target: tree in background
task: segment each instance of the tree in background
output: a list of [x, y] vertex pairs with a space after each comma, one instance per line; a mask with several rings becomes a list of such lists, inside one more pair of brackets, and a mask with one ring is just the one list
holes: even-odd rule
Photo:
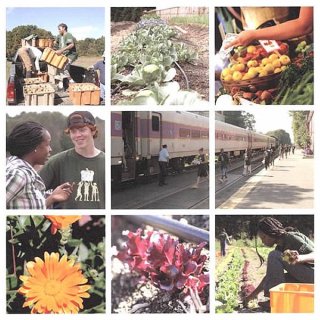
[[112, 7], [111, 10], [111, 22], [129, 21], [139, 22], [141, 16], [147, 11], [152, 10], [157, 8], [155, 7]]
[[277, 129], [279, 130], [268, 131], [266, 134], [266, 135], [276, 137], [278, 139], [278, 143], [281, 144], [291, 144], [291, 139], [289, 133], [282, 129]]
[[[34, 121], [39, 123], [43, 125], [48, 130], [51, 135], [51, 141], [52, 155], [68, 149], [74, 147], [68, 135], [64, 133], [66, 126], [67, 121], [67, 117], [62, 114], [58, 112], [43, 112], [39, 113], [33, 112], [23, 112], [19, 115], [14, 117], [7, 116], [6, 129], [6, 135], [8, 135], [17, 124], [28, 121]], [[95, 141], [97, 148], [103, 151], [105, 150], [105, 122], [97, 117], [95, 118], [98, 131], [98, 136]]]
[[304, 147], [310, 144], [310, 137], [307, 126], [307, 122], [309, 111], [292, 111], [291, 110], [290, 115], [292, 118], [292, 125], [295, 143], [299, 145], [300, 147]]
[[[256, 223], [261, 219], [267, 217], [266, 215], [217, 215], [215, 218], [215, 224], [216, 236], [220, 233], [223, 228], [225, 228], [228, 234], [233, 236], [234, 239], [246, 239], [250, 238], [250, 234], [252, 231], [249, 227]], [[313, 238], [314, 228], [314, 215], [274, 215], [273, 217], [280, 221], [285, 227], [290, 226], [296, 228], [301, 232], [311, 238]]]
[[[21, 46], [21, 39], [22, 39], [32, 34], [36, 34], [39, 38], [55, 38], [56, 35], [52, 35], [52, 33], [46, 30], [39, 28], [35, 25], [23, 25], [16, 27], [11, 31], [6, 31], [6, 55], [8, 59], [14, 56], [16, 52]], [[87, 38], [83, 40], [76, 40], [76, 46], [79, 56], [101, 56], [105, 49], [105, 37], [103, 36], [97, 39], [91, 38]]]
[[225, 117], [225, 122], [234, 125], [245, 129], [254, 130], [256, 121], [255, 120], [254, 115], [251, 114], [247, 112], [241, 111], [226, 111], [222, 113]]
[[22, 25], [12, 29], [12, 31], [7, 31], [6, 34], [6, 55], [7, 57], [11, 57], [15, 55], [16, 51], [21, 47], [21, 39], [25, 38], [32, 34], [36, 34], [37, 35], [41, 38], [54, 38], [54, 37], [51, 32], [41, 28], [39, 28], [35, 25]]

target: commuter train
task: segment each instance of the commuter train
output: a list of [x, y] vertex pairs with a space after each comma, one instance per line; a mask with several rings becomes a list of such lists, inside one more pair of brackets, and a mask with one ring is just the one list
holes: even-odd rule
[[273, 137], [262, 134], [249, 130], [244, 129], [221, 121], [215, 120], [215, 154], [220, 153], [221, 148], [231, 156], [236, 156], [240, 155], [244, 153], [245, 149], [249, 148], [253, 151], [257, 151], [272, 147], [277, 147], [277, 139]]
[[187, 163], [191, 163], [200, 148], [204, 148], [204, 153], [208, 154], [209, 150], [209, 118], [195, 113], [178, 111], [120, 111], [111, 113], [111, 176], [112, 182], [116, 184], [128, 180], [134, 180], [139, 176], [150, 176], [159, 173], [158, 156], [162, 145], [166, 144], [170, 157], [169, 165], [176, 170], [181, 170]]

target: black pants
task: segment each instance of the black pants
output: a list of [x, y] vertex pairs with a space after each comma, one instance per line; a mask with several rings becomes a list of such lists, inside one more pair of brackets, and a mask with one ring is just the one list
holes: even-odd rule
[[159, 175], [159, 185], [163, 185], [165, 182], [165, 178], [167, 175], [167, 162], [161, 161], [159, 161], [159, 166], [160, 170]]

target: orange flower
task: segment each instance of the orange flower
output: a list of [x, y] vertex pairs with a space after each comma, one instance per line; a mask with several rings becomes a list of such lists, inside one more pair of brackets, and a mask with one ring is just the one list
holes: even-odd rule
[[80, 215], [74, 216], [68, 215], [70, 216], [65, 216], [49, 215], [45, 215], [45, 217], [51, 221], [51, 232], [52, 234], [56, 234], [57, 230], [60, 229], [66, 229], [68, 226], [77, 221], [80, 220], [81, 216]]
[[69, 260], [65, 254], [59, 261], [59, 254], [45, 252], [44, 257], [44, 261], [37, 256], [34, 261], [27, 262], [26, 267], [30, 275], [24, 275], [19, 277], [23, 284], [18, 290], [20, 294], [24, 295], [26, 299], [22, 307], [32, 307], [31, 313], [38, 313], [42, 314], [49, 313], [78, 313], [79, 309], [83, 309], [83, 298], [91, 297], [87, 291], [91, 285], [84, 285], [88, 281], [83, 275], [80, 269], [80, 265], [73, 260]]

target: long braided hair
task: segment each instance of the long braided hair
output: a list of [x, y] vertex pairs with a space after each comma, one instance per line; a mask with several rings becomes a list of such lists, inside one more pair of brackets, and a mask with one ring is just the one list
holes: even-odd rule
[[263, 263], [264, 263], [265, 259], [262, 257], [258, 251], [257, 244], [257, 236], [259, 231], [260, 231], [269, 236], [275, 238], [280, 238], [282, 237], [290, 231], [298, 231], [294, 228], [290, 227], [284, 227], [280, 221], [274, 218], [270, 217], [263, 218], [258, 221], [257, 222], [257, 217], [254, 217], [254, 218], [250, 223], [249, 227], [250, 239], [255, 238], [255, 249], [260, 261], [260, 268]]
[[15, 126], [7, 138], [6, 145], [6, 149], [12, 156], [16, 156], [20, 158], [33, 151], [43, 140], [44, 133], [46, 129], [40, 124], [36, 122], [30, 121], [25, 122]]

